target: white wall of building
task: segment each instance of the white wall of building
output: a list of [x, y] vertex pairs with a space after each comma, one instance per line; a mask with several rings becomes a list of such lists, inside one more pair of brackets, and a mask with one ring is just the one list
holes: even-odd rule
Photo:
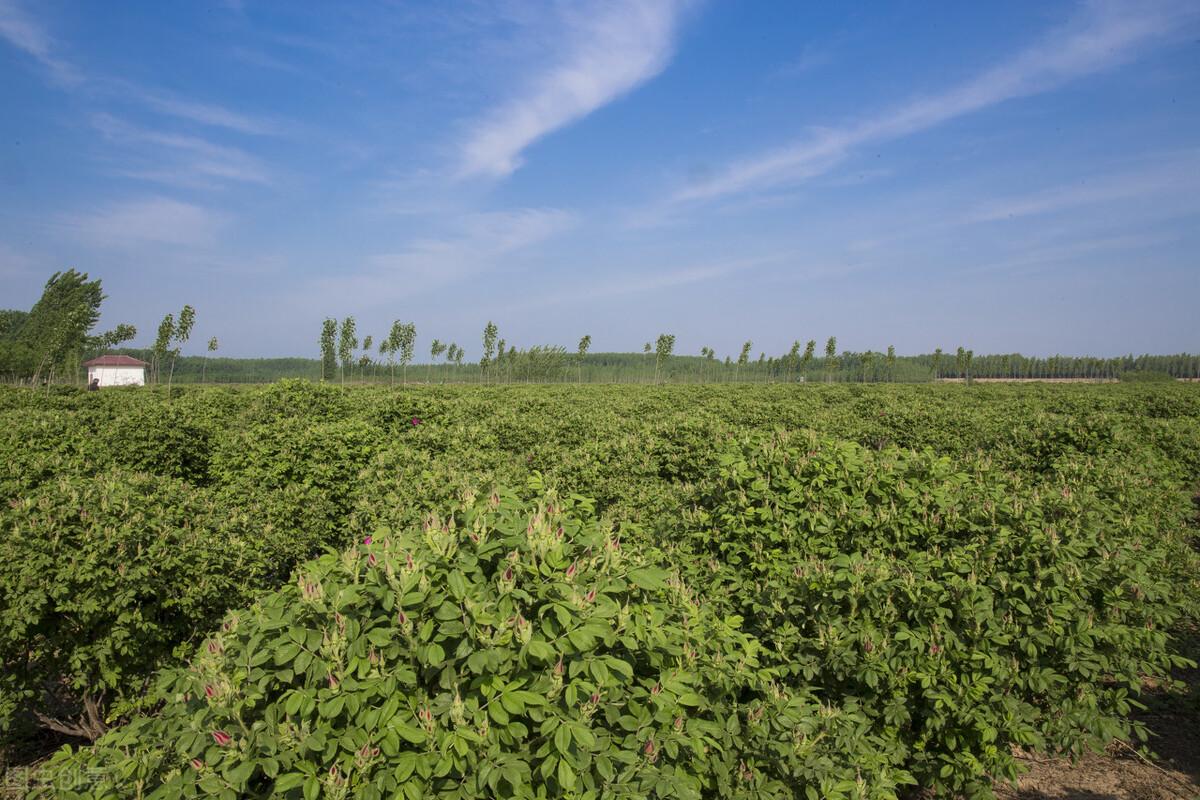
[[141, 386], [145, 384], [145, 367], [117, 366], [88, 367], [88, 383], [90, 384], [93, 378], [99, 378], [101, 387], [122, 386], [136, 385]]

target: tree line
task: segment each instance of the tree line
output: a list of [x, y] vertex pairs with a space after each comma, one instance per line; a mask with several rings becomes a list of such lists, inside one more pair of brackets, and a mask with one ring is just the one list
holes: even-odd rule
[[[951, 353], [938, 348], [931, 354], [899, 356], [893, 345], [879, 351], [839, 351], [836, 336], [826, 338], [822, 355], [817, 355], [818, 340], [794, 341], [788, 351], [772, 356], [761, 350], [755, 358], [753, 340], [746, 340], [736, 353], [720, 357], [713, 347], [701, 346], [698, 356], [675, 353], [676, 336], [665, 332], [644, 344], [641, 353], [591, 353], [592, 335], [583, 335], [573, 353], [561, 345], [543, 344], [521, 348], [501, 337], [497, 324], [488, 320], [482, 331], [478, 361], [467, 361], [467, 350], [456, 342], [432, 339], [417, 379], [426, 382], [512, 383], [517, 382], [695, 382], [699, 383], [898, 382], [991, 379], [1200, 379], [1200, 356], [1192, 354], [1122, 356], [1109, 358], [1064, 356], [1032, 357], [1017, 353], [980, 355], [960, 346]], [[147, 360], [149, 383], [204, 382], [211, 378], [218, 381], [259, 382], [288, 377], [305, 377], [328, 381], [409, 383], [409, 368], [419, 363], [416, 323], [395, 320], [385, 335], [360, 337], [355, 317], [324, 318], [319, 337], [319, 359], [214, 359], [220, 344], [215, 336], [208, 339], [204, 356], [182, 356], [196, 321], [196, 309], [189, 304], [161, 319], [153, 346], [147, 349], [118, 348], [136, 336], [136, 327], [124, 323], [104, 332], [94, 333], [104, 296], [100, 280], [71, 269], [53, 274], [31, 310], [0, 310], [0, 379], [24, 383], [81, 382], [83, 361], [116, 350]]]

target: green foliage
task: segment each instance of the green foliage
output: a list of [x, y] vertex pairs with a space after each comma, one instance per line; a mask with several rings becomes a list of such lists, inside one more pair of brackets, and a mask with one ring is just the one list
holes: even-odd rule
[[180, 645], [200, 635], [226, 609], [230, 592], [236, 593], [247, 561], [265, 558], [253, 541], [242, 538], [229, 518], [179, 481], [123, 471], [110, 471], [93, 478], [62, 478], [44, 483], [7, 509], [0, 528], [0, 662], [4, 665], [0, 688], [0, 728], [9, 728], [18, 710], [30, 710], [50, 727], [83, 735], [94, 734], [106, 721], [88, 705], [107, 695], [107, 701], [135, 701], [142, 681]]
[[[687, 587], [643, 556], [626, 551], [611, 529], [593, 521], [586, 501], [549, 498], [533, 507], [499, 491], [444, 518], [431, 514], [419, 528], [375, 531], [358, 546], [304, 565], [290, 585], [234, 615], [200, 647], [189, 669], [165, 672], [155, 697], [166, 705], [161, 716], [139, 719], [78, 754], [63, 751], [43, 775], [50, 788], [80, 767], [101, 778], [79, 794], [57, 786], [59, 797], [103, 797], [136, 783], [146, 797], [578, 797], [782, 797], [796, 780], [827, 797], [847, 797], [857, 774], [875, 772], [880, 758], [866, 755], [860, 764], [830, 763], [827, 736], [849, 744], [856, 718], [825, 720], [811, 695], [760, 694], [765, 676], [756, 666], [756, 644], [739, 631], [737, 618], [717, 619]], [[801, 733], [816, 740], [803, 750], [769, 745]], [[881, 768], [878, 782], [887, 786], [892, 776]]]
[[31, 378], [34, 382], [74, 372], [86, 353], [111, 346], [133, 338], [137, 331], [132, 325], [120, 324], [113, 330], [94, 336], [88, 334], [100, 318], [100, 306], [105, 296], [102, 292], [100, 279], [88, 280], [88, 274], [69, 269], [64, 272], [55, 272], [47, 282], [41, 297], [28, 313], [15, 310], [0, 311], [0, 373], [19, 379]]
[[1142, 729], [1125, 721], [1146, 678], [1165, 682], [1180, 660], [1171, 653], [1169, 630], [1194, 604], [1178, 588], [1196, 584], [1196, 558], [1184, 542], [1161, 534], [1160, 520], [1115, 504], [1109, 491], [1130, 500], [1147, 478], [1114, 465], [1062, 472], [1040, 482], [997, 470], [985, 459], [959, 462], [930, 453], [889, 449], [876, 453], [854, 444], [805, 435], [751, 440], [721, 457], [721, 468], [702, 496], [684, 552], [699, 590], [746, 619], [749, 631], [762, 639], [769, 662], [787, 672], [789, 685], [809, 687], [826, 696], [859, 698], [876, 734], [904, 745], [904, 767], [925, 787], [972, 796], [987, 796], [993, 778], [1016, 778], [1012, 747], [1075, 754]]
[[321, 379], [326, 380], [331, 379], [337, 368], [337, 354], [336, 350], [337, 328], [337, 320], [332, 318], [327, 318], [323, 321], [321, 334], [319, 340], [321, 352]]
[[1124, 383], [1155, 383], [1172, 382], [1174, 379], [1168, 372], [1162, 371], [1143, 369], [1141, 370], [1131, 370], [1125, 371], [1119, 374], [1119, 380]]
[[[123, 765], [152, 783], [176, 765], [191, 770], [168, 731], [199, 711], [193, 700], [177, 705], [173, 687], [197, 642], [225, 610], [245, 608], [288, 583], [295, 567], [313, 558], [383, 527], [396, 532], [378, 541], [414, 538], [429, 510], [451, 516], [464, 535], [476, 519], [510, 514], [514, 525], [537, 510], [505, 498], [503, 509], [454, 509], [471, 487], [530, 485], [594, 498], [595, 514], [622, 528], [622, 551], [632, 563], [667, 565], [704, 599], [706, 620], [745, 617], [738, 635], [749, 650], [761, 641], [760, 666], [738, 677], [738, 725], [709, 770], [734, 780], [746, 763], [754, 790], [771, 797], [775, 779], [804, 794], [891, 797], [911, 779], [980, 797], [1011, 773], [1008, 744], [1077, 751], [1136, 728], [1125, 722], [1143, 676], [1161, 676], [1173, 662], [1172, 619], [1196, 614], [1199, 596], [1190, 490], [1200, 472], [1200, 394], [1189, 384], [1062, 386], [947, 385], [443, 387], [355, 389], [294, 380], [258, 389], [182, 387], [168, 406], [163, 390], [0, 389], [0, 526], [4, 560], [0, 633], [7, 718], [28, 722], [34, 713], [81, 728], [91, 712], [119, 727]], [[299, 685], [295, 667], [270, 661], [245, 687]], [[604, 529], [581, 500], [565, 514], [585, 537]], [[326, 745], [361, 724], [345, 713], [330, 722]], [[204, 777], [236, 767], [221, 747], [214, 762], [203, 750]], [[349, 752], [291, 755], [324, 770]], [[366, 628], [375, 606], [355, 605], [337, 614]], [[260, 625], [238, 653], [286, 633]], [[106, 745], [81, 757], [111, 766], [117, 753]], [[160, 666], [172, 676], [158, 692], [143, 689]], [[272, 720], [266, 694], [246, 723]], [[267, 794], [265, 766], [246, 780]], [[704, 790], [708, 796], [736, 795], [741, 784]], [[330, 586], [353, 584], [353, 574], [333, 571]], [[635, 354], [644, 381], [652, 368]], [[540, 769], [539, 755], [516, 760]], [[113, 647], [113, 635], [138, 646]], [[261, 612], [235, 612], [243, 623]]]

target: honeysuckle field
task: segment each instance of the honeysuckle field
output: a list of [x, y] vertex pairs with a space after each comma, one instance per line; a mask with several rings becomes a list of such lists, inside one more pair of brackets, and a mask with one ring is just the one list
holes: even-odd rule
[[1077, 754], [1144, 733], [1131, 716], [1147, 686], [1164, 686], [1180, 665], [1174, 634], [1200, 611], [1195, 495], [1200, 478], [1200, 387], [1187, 385], [335, 387], [295, 381], [264, 387], [100, 391], [0, 389], [0, 734], [7, 743], [52, 730], [71, 742], [39, 769], [35, 794], [63, 797], [516, 797], [893, 798], [921, 791], [981, 798], [1019, 773], [1013, 750]]

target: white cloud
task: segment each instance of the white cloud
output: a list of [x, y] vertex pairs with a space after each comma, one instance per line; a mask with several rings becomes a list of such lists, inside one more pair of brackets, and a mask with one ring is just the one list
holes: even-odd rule
[[461, 219], [445, 236], [415, 240], [400, 251], [374, 254], [366, 258], [361, 269], [334, 277], [320, 278], [300, 289], [291, 301], [304, 313], [324, 313], [319, 310], [339, 305], [378, 306], [454, 284], [459, 284], [480, 273], [503, 267], [505, 257], [532, 247], [571, 228], [576, 218], [564, 210], [549, 208], [525, 208], [511, 211], [471, 214]]
[[143, 91], [138, 97], [144, 104], [161, 113], [214, 127], [220, 127], [246, 134], [259, 135], [275, 134], [279, 131], [272, 123], [215, 105], [192, 101], [158, 93]]
[[76, 69], [69, 63], [55, 56], [53, 41], [37, 22], [26, 15], [14, 0], [0, 0], [0, 37], [16, 48], [37, 60], [48, 70], [55, 81], [64, 84], [77, 83], [82, 79]]
[[1075, 21], [1005, 62], [952, 89], [913, 102], [850, 127], [818, 129], [807, 139], [733, 164], [712, 178], [677, 191], [675, 201], [701, 200], [799, 182], [831, 169], [857, 147], [903, 137], [1005, 101], [1054, 89], [1070, 81], [1112, 67], [1132, 58], [1142, 46], [1177, 32], [1183, 21], [1196, 13], [1183, 5], [1135, 2], [1091, 3]]
[[216, 243], [221, 232], [229, 222], [228, 215], [199, 206], [163, 197], [151, 197], [143, 199], [112, 204], [99, 210], [68, 216], [62, 219], [64, 225], [74, 230], [79, 237], [90, 244], [109, 247], [139, 247], [149, 244], [172, 245], [186, 247], [207, 247]]
[[1056, 187], [1022, 195], [996, 199], [978, 207], [966, 216], [967, 222], [987, 222], [1054, 213], [1079, 207], [1153, 195], [1179, 190], [1194, 194], [1200, 187], [1200, 153], [1190, 152], [1144, 169], [1082, 179], [1073, 185]]
[[660, 73], [668, 63], [673, 50], [676, 29], [684, 3], [680, 0], [624, 0], [595, 3], [588, 12], [567, 19], [567, 30], [561, 35], [570, 43], [562, 59], [529, 83], [525, 90], [490, 114], [473, 130], [462, 147], [460, 175], [477, 175], [506, 176], [520, 167], [522, 152], [537, 140], [595, 111]]
[[[214, 144], [202, 138], [150, 130], [129, 124], [108, 114], [96, 114], [91, 123], [111, 142], [136, 150], [134, 165], [117, 170], [117, 174], [171, 184], [187, 186], [211, 186], [214, 182], [233, 181], [245, 183], [268, 184], [272, 180], [260, 160], [240, 149]], [[150, 159], [146, 151], [146, 144], [172, 154], [162, 158]]]

